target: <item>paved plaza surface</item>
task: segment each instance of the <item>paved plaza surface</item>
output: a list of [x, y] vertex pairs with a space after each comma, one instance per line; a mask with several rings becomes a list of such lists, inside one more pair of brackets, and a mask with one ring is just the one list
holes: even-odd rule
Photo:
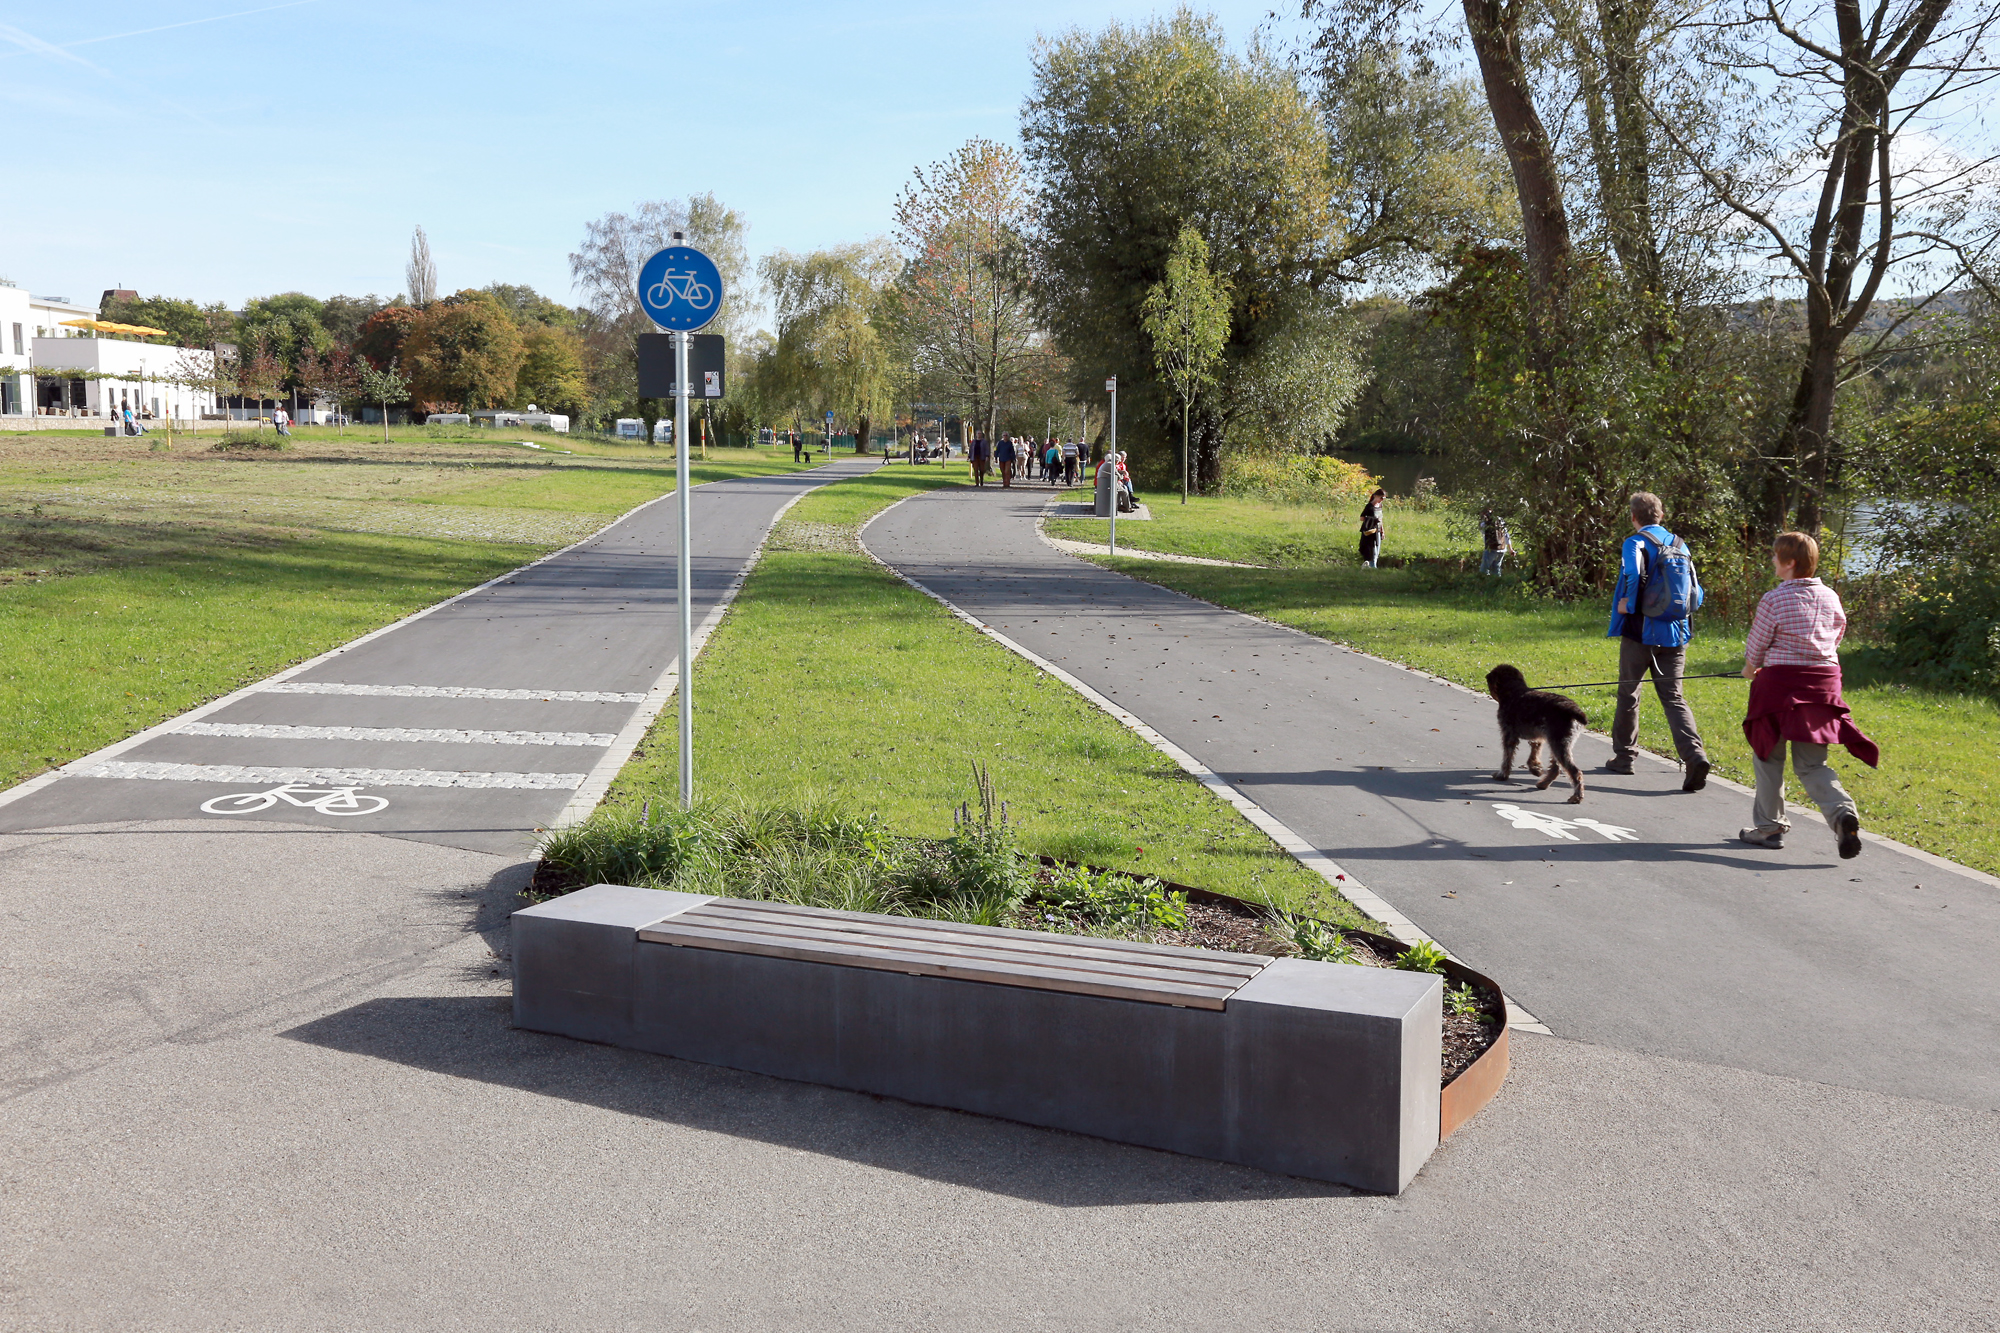
[[[1377, 803], [1369, 837], [1308, 833], [1447, 944], [1518, 991], [1558, 1035], [1515, 1034], [1515, 1070], [1498, 1098], [1443, 1145], [1405, 1195], [1387, 1199], [1213, 1162], [512, 1030], [506, 920], [528, 875], [524, 824], [492, 839], [518, 789], [463, 789], [426, 824], [372, 831], [304, 810], [228, 818], [142, 805], [179, 782], [104, 778], [75, 790], [134, 792], [124, 813], [100, 803], [0, 830], [7, 948], [0, 959], [0, 1329], [933, 1329], [2000, 1330], [2000, 1133], [1981, 1080], [1993, 1060], [1974, 996], [1953, 1073], [1936, 1055], [1935, 987], [1913, 985], [1900, 1012], [1867, 995], [1911, 1073], [1899, 1088], [1871, 1053], [1804, 1076], [1779, 1052], [1782, 1025], [1812, 1052], [1835, 1044], [1774, 1002], [1765, 980], [1731, 971], [1733, 941], [1712, 937], [1694, 876], [1672, 880], [1683, 921], [1650, 917], [1620, 860], [1590, 863], [1622, 917], [1548, 884], [1514, 899], [1517, 931], [1547, 935], [1549, 952], [1516, 954], [1496, 912], [1463, 911], [1418, 880], [1454, 857], [1393, 853], [1426, 806], [1467, 771], [1433, 778], [1438, 754], [1380, 739], [1391, 713], [1485, 738], [1491, 723], [1474, 700], [1450, 723], [1439, 687], [1399, 672], [1396, 689], [1334, 732], [1350, 777], [1323, 755], [1301, 771], [1325, 780], [1246, 783], [1258, 798], [1315, 788]], [[950, 520], [957, 548], [1034, 533], [1010, 495], [906, 502], [866, 534], [880, 555], [889, 522]], [[1584, 807], [1590, 817], [1636, 830], [1659, 865], [1676, 866], [1695, 835], [1671, 832], [1664, 768]], [[1504, 880], [1591, 843], [1519, 842], [1441, 820], [1478, 907], [1482, 851], [1520, 847]], [[1805, 984], [1839, 958], [1770, 909], [1729, 919], [1768, 932], [1766, 965]], [[1702, 1001], [1648, 1018], [1623, 992], [1658, 985], [1633, 953], [1650, 930]], [[460, 644], [445, 634], [370, 676], [314, 674], [333, 683], [444, 684]], [[1099, 588], [1097, 642], [1134, 626], [1118, 600], [1156, 592], [1049, 551], [1067, 574]], [[615, 597], [562, 626], [569, 646], [631, 631]], [[1938, 973], [1961, 967], [1960, 944], [1927, 920], [1898, 932], [1932, 945]], [[1257, 744], [1256, 768], [1196, 749], [1233, 779], [1286, 771]], [[1781, 881], [1840, 877], [1804, 851], [1810, 830]], [[1246, 674], [1226, 634], [1207, 675]], [[1864, 945], [1900, 977], [1902, 939]], [[651, 584], [671, 605], [671, 539]], [[655, 644], [616, 685], [667, 663]], [[415, 708], [398, 725], [462, 725]], [[1962, 879], [1947, 902], [1992, 905]], [[1834, 1005], [1819, 1020], [1866, 1030]]]

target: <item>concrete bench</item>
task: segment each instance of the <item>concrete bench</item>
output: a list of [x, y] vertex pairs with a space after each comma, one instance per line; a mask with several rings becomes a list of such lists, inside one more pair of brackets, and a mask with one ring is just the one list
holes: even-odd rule
[[598, 885], [513, 914], [516, 1027], [994, 1116], [1383, 1192], [1401, 1192], [1438, 1143], [1442, 982], [1425, 974]]

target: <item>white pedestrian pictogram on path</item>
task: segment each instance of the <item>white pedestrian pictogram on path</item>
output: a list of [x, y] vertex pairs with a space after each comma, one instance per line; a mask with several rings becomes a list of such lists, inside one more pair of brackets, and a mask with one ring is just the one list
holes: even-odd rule
[[1588, 818], [1565, 818], [1504, 803], [1493, 803], [1493, 809], [1517, 829], [1541, 833], [1571, 841], [1580, 841], [1574, 829], [1588, 829], [1597, 832], [1610, 841], [1639, 841], [1637, 830], [1607, 824]]

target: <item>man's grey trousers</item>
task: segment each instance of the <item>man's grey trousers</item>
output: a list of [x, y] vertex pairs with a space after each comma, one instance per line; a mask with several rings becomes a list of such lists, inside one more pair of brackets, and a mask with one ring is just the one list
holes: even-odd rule
[[1641, 688], [1649, 668], [1676, 748], [1683, 763], [1707, 760], [1691, 709], [1683, 696], [1681, 680], [1684, 669], [1685, 648], [1650, 646], [1629, 638], [1621, 640], [1619, 684], [1612, 733], [1615, 755], [1627, 760], [1637, 753], [1638, 715]]

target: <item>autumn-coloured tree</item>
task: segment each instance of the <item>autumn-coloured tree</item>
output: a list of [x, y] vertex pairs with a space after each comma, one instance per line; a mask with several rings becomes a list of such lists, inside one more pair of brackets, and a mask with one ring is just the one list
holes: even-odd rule
[[[281, 388], [285, 375], [284, 364], [266, 339], [257, 339], [250, 343], [247, 354], [239, 355], [236, 377], [236, 386], [243, 398], [255, 400], [258, 410], [266, 400], [275, 400]], [[262, 419], [260, 414], [258, 419], [260, 428]]]
[[300, 388], [315, 399], [329, 399], [338, 403], [358, 396], [361, 384], [357, 359], [347, 348], [336, 345], [326, 352], [303, 360], [296, 376]]
[[376, 311], [363, 322], [353, 344], [354, 351], [365, 358], [378, 370], [386, 368], [391, 361], [400, 359], [410, 332], [423, 318], [422, 312], [407, 305], [392, 305]]
[[968, 407], [967, 414], [990, 436], [997, 432], [1000, 410], [1034, 367], [1044, 341], [1020, 275], [1022, 236], [1031, 223], [1035, 196], [1019, 154], [1013, 148], [975, 137], [944, 160], [914, 172], [896, 204], [894, 237], [906, 263], [895, 290], [895, 314], [914, 372]]
[[403, 356], [417, 397], [428, 402], [458, 405], [459, 410], [470, 411], [510, 400], [525, 356], [522, 338], [512, 319], [488, 293], [467, 289], [426, 309], [404, 343]]

